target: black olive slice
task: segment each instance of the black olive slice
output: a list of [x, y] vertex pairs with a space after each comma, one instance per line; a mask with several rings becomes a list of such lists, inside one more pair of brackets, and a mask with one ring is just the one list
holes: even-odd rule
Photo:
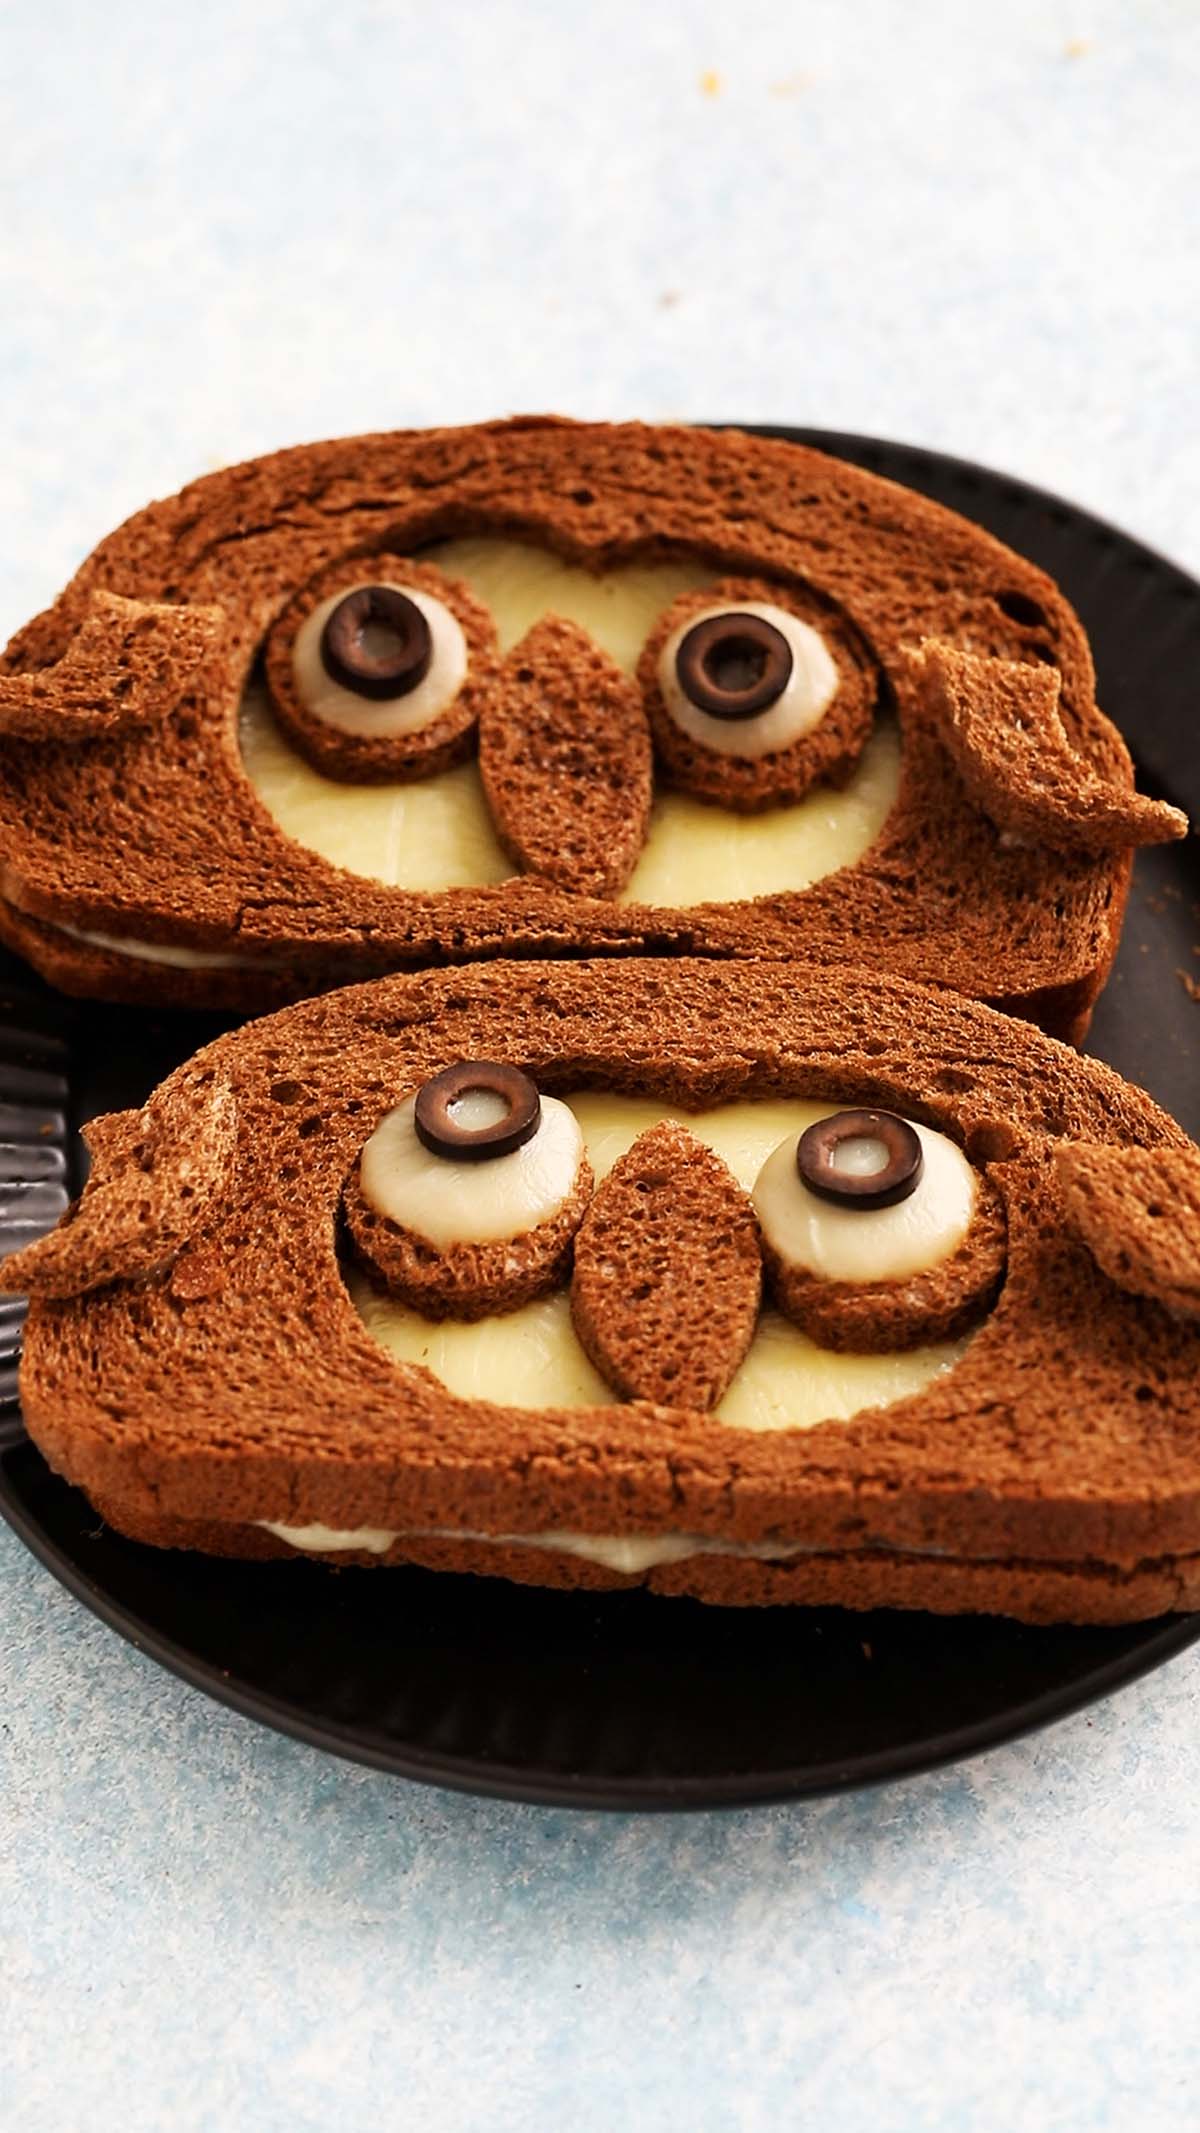
[[[533, 1137], [541, 1120], [540, 1099], [533, 1081], [519, 1069], [502, 1063], [471, 1061], [447, 1068], [421, 1087], [414, 1102], [414, 1129], [422, 1145], [437, 1156], [460, 1161], [485, 1161], [511, 1153]], [[458, 1124], [454, 1117], [454, 1105], [467, 1094], [481, 1092], [495, 1095], [506, 1104], [506, 1111], [491, 1124], [472, 1129]]]
[[759, 714], [776, 702], [786, 689], [793, 670], [793, 653], [785, 634], [765, 618], [735, 610], [703, 617], [686, 632], [676, 651], [676, 675], [683, 692], [698, 709], [721, 719], [739, 720]]
[[407, 694], [425, 678], [431, 663], [434, 645], [428, 620], [416, 602], [396, 587], [370, 584], [352, 591], [339, 601], [325, 622], [320, 641], [321, 660], [327, 674], [338, 685], [370, 700], [391, 700]]
[[[797, 1167], [803, 1183], [818, 1196], [845, 1206], [866, 1210], [882, 1208], [901, 1202], [915, 1190], [923, 1171], [923, 1153], [919, 1137], [910, 1122], [889, 1111], [853, 1109], [841, 1111], [812, 1125], [800, 1138], [797, 1149]], [[846, 1141], [868, 1138], [882, 1143], [888, 1155], [884, 1166], [861, 1175], [834, 1167], [835, 1150]]]

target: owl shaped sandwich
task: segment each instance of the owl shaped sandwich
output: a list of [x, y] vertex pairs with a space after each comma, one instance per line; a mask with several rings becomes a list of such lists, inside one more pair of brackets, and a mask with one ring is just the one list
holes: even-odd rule
[[0, 936], [69, 993], [251, 1010], [387, 971], [499, 959], [638, 954], [851, 962], [983, 997], [1077, 1039], [1114, 955], [1133, 846], [1181, 834], [1177, 811], [1136, 795], [1123, 743], [1096, 706], [1090, 656], [1077, 618], [1047, 577], [955, 514], [816, 451], [739, 434], [539, 419], [306, 446], [211, 476], [136, 515], [101, 544], [54, 605], [17, 634], [0, 665]]
[[92, 1123], [90, 1180], [59, 1228], [6, 1263], [2, 1285], [32, 1295], [20, 1386], [28, 1428], [48, 1459], [123, 1534], [152, 1545], [353, 1565], [413, 1564], [563, 1587], [651, 1589], [723, 1604], [831, 1603], [1004, 1613], [1026, 1620], [1120, 1622], [1200, 1603], [1200, 1151], [1144, 1094], [1030, 1025], [969, 1000], [858, 966], [672, 958], [500, 963], [383, 979], [296, 1004], [217, 1039], [173, 1073], [143, 1108]]

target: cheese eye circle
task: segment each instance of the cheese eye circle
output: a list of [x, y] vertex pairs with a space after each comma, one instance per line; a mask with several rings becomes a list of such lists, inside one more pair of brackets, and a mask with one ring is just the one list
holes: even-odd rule
[[[556, 1219], [576, 1191], [584, 1158], [583, 1135], [573, 1111], [563, 1101], [532, 1092], [538, 1108], [531, 1130], [527, 1109], [515, 1110], [487, 1084], [479, 1084], [480, 1066], [472, 1062], [458, 1097], [441, 1093], [433, 1115], [441, 1138], [435, 1148], [418, 1125], [417, 1107], [426, 1091], [447, 1077], [439, 1076], [386, 1114], [362, 1150], [359, 1173], [363, 1196], [373, 1212], [442, 1251], [458, 1244], [487, 1244], [520, 1237]], [[499, 1132], [499, 1142], [486, 1150], [479, 1136]], [[511, 1119], [522, 1137], [513, 1142]]]
[[668, 637], [658, 658], [657, 683], [668, 716], [686, 737], [717, 754], [756, 758], [788, 748], [818, 725], [839, 689], [839, 669], [823, 637], [811, 624], [773, 603], [749, 601], [735, 606], [717, 607], [690, 619]]
[[[894, 1162], [877, 1124], [896, 1115], [866, 1111], [849, 1116], [872, 1124], [841, 1135], [832, 1146], [847, 1151], [839, 1185], [829, 1190], [827, 1179], [837, 1173], [831, 1163], [822, 1186], [814, 1190], [800, 1164], [800, 1144], [793, 1135], [778, 1145], [760, 1172], [752, 1195], [765, 1241], [785, 1269], [795, 1269], [832, 1282], [867, 1283], [902, 1281], [940, 1264], [954, 1254], [967, 1236], [977, 1204], [978, 1184], [973, 1168], [954, 1141], [927, 1127], [896, 1119], [908, 1132], [894, 1137], [909, 1176], [899, 1196], [870, 1202], [871, 1190], [881, 1187]], [[918, 1146], [921, 1167], [909, 1168], [913, 1154], [909, 1133]], [[827, 1128], [848, 1116], [843, 1112], [819, 1123]]]
[[318, 603], [296, 631], [292, 652], [292, 675], [299, 702], [307, 714], [344, 734], [385, 740], [418, 732], [443, 714], [457, 697], [467, 676], [469, 654], [463, 626], [445, 603], [423, 588], [392, 582], [366, 581], [340, 590]]

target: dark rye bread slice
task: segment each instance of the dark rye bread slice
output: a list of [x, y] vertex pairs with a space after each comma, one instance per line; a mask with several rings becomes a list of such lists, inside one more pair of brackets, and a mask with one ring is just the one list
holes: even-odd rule
[[[1200, 1606], [1200, 1556], [1154, 1558], [1121, 1568], [1095, 1563], [1071, 1566], [1039, 1561], [966, 1562], [879, 1549], [814, 1551], [788, 1562], [735, 1559], [699, 1555], [633, 1576], [615, 1572], [598, 1563], [509, 1543], [408, 1536], [386, 1552], [330, 1551], [321, 1558], [330, 1565], [365, 1567], [413, 1565], [439, 1571], [497, 1577], [558, 1590], [610, 1591], [641, 1585], [663, 1596], [688, 1596], [717, 1606], [843, 1606], [859, 1612], [885, 1607], [941, 1614], [1008, 1614], [1033, 1624], [1110, 1624], [1147, 1619]], [[192, 1549], [236, 1559], [285, 1560], [303, 1552], [259, 1526], [176, 1519], [111, 1499], [96, 1499], [95, 1510], [116, 1530], [152, 1546]]]
[[[213, 475], [138, 514], [103, 541], [53, 607], [21, 629], [4, 656], [4, 702], [35, 722], [0, 739], [0, 935], [63, 989], [129, 1000], [251, 1008], [387, 969], [500, 957], [662, 952], [840, 962], [861, 958], [1007, 1006], [1066, 1035], [1079, 1035], [1112, 960], [1128, 884], [1129, 851], [1020, 849], [970, 797], [945, 741], [945, 716], [912, 673], [904, 650], [933, 637], [979, 659], [1055, 665], [1062, 681], [1057, 713], [1083, 777], [1127, 796], [1131, 766], [1119, 736], [1096, 708], [1089, 652], [1078, 620], [1049, 579], [966, 521], [903, 489], [805, 448], [725, 432], [528, 419], [456, 430], [374, 436], [298, 448]], [[874, 847], [854, 865], [794, 893], [681, 909], [619, 904], [528, 875], [496, 886], [429, 894], [389, 889], [331, 865], [279, 830], [243, 775], [237, 739], [238, 702], [266, 639], [300, 589], [374, 553], [405, 554], [445, 536], [491, 530], [535, 541], [596, 569], [631, 558], [693, 554], [718, 572], [778, 585], [781, 599], [818, 600], [875, 665], [877, 693], [898, 711], [904, 748], [899, 800]], [[160, 705], [158, 720], [121, 721], [95, 604], [108, 596], [149, 606], [155, 616], [154, 674], [178, 632], [178, 690], [149, 681], [137, 700]], [[224, 628], [197, 667], [193, 635], [198, 608]], [[181, 970], [135, 950], [186, 947], [199, 961]], [[90, 705], [109, 732], [63, 738]]]
[[[478, 1564], [481, 1534], [508, 1538], [486, 1565], [558, 1584], [628, 1583], [581, 1560], [530, 1549], [537, 1534], [690, 1535], [711, 1546], [805, 1549], [791, 1564], [698, 1553], [653, 1573], [654, 1587], [732, 1602], [789, 1598], [991, 1608], [1032, 1619], [1129, 1619], [1195, 1599], [1200, 1540], [1200, 1327], [1106, 1274], [1064, 1204], [1056, 1156], [1065, 1147], [1138, 1151], [1165, 1194], [1193, 1144], [1143, 1093], [1025, 1025], [955, 996], [853, 969], [654, 960], [458, 970], [392, 979], [307, 1002], [219, 1039], [164, 1084], [155, 1100], [153, 1236], [130, 1235], [103, 1160], [62, 1235], [74, 1233], [72, 1295], [53, 1238], [7, 1263], [4, 1285], [33, 1291], [20, 1384], [28, 1426], [51, 1462], [133, 1537], [275, 1553], [254, 1522], [396, 1533], [395, 1559]], [[998, 1302], [954, 1368], [902, 1401], [804, 1431], [742, 1431], [693, 1410], [636, 1401], [596, 1408], [516, 1410], [455, 1398], [423, 1368], [395, 1363], [369, 1336], [349, 1301], [336, 1251], [336, 1213], [345, 1182], [382, 1114], [429, 1075], [466, 1056], [511, 1061], [553, 1094], [591, 1086], [656, 1096], [670, 1109], [787, 1095], [893, 1109], [955, 1137], [1002, 1198], [1007, 1234], [1006, 1278]], [[214, 1156], [215, 1194], [199, 1201], [181, 1153], [229, 1101], [237, 1118], [236, 1148]], [[127, 1252], [131, 1279], [116, 1278], [116, 1249]]]

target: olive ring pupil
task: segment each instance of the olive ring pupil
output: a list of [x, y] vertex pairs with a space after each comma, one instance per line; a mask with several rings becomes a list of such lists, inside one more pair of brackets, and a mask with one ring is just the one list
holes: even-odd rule
[[[803, 1184], [812, 1192], [837, 1204], [865, 1211], [895, 1205], [909, 1197], [919, 1184], [925, 1162], [921, 1142], [913, 1125], [895, 1113], [873, 1110], [845, 1110], [817, 1122], [801, 1136], [797, 1148], [797, 1168]], [[836, 1152], [845, 1142], [868, 1139], [882, 1144], [886, 1160], [877, 1168], [859, 1173], [836, 1166]]]
[[326, 673], [338, 685], [362, 697], [385, 702], [407, 694], [426, 677], [433, 658], [433, 640], [428, 619], [416, 601], [395, 586], [371, 585], [357, 588], [344, 596], [329, 613], [320, 636], [320, 657]]
[[731, 611], [702, 618], [683, 635], [675, 656], [676, 676], [682, 690], [696, 708], [722, 719], [742, 719], [757, 715], [778, 701], [791, 679], [794, 664], [792, 649], [785, 634], [766, 618], [745, 612]]
[[[512, 1153], [531, 1138], [540, 1124], [541, 1108], [537, 1087], [524, 1072], [501, 1062], [463, 1062], [444, 1070], [422, 1086], [415, 1097], [413, 1123], [418, 1140], [432, 1153], [449, 1160], [485, 1161]], [[455, 1115], [456, 1108], [468, 1094], [498, 1097], [504, 1107], [499, 1117], [473, 1128], [460, 1124]]]

